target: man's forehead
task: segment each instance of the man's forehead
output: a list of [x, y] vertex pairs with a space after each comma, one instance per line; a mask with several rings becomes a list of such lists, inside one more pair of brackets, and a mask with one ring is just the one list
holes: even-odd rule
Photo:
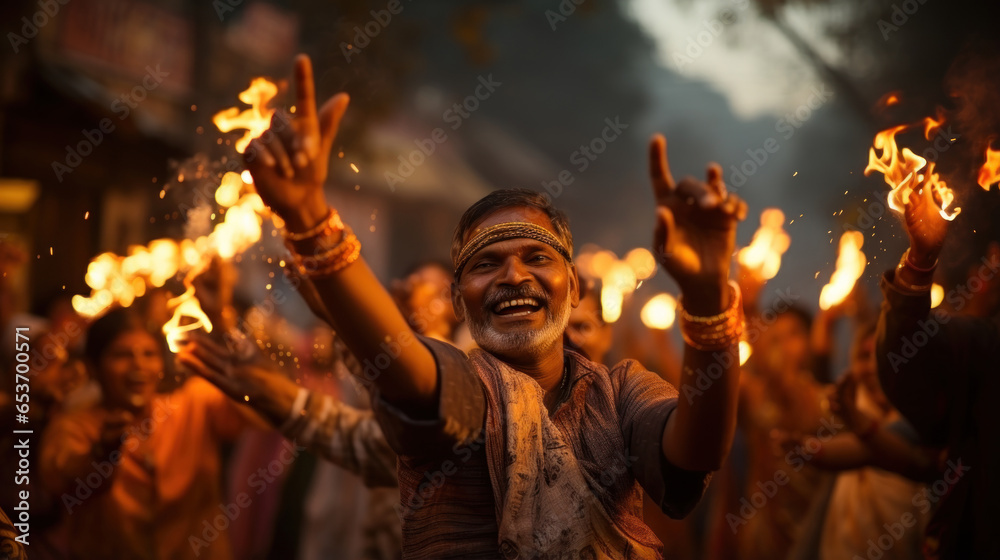
[[548, 215], [540, 209], [528, 206], [504, 207], [485, 216], [466, 232], [463, 240], [464, 244], [484, 229], [494, 225], [510, 222], [528, 222], [542, 226], [553, 234], [558, 236]]

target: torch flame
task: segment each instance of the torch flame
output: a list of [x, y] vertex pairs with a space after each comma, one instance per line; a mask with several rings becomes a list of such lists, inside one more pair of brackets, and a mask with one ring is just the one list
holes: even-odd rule
[[653, 297], [645, 304], [640, 313], [640, 317], [644, 325], [651, 329], [665, 330], [670, 328], [675, 323], [677, 302], [670, 294], [662, 293]]
[[747, 340], [740, 340], [738, 348], [739, 348], [739, 357], [741, 366], [745, 364], [748, 360], [752, 354], [752, 347]]
[[[180, 348], [180, 342], [185, 339], [184, 333], [202, 328], [207, 332], [212, 332], [214, 326], [201, 308], [198, 300], [195, 296], [195, 288], [187, 282], [187, 290], [181, 295], [168, 301], [168, 307], [176, 306], [174, 313], [170, 320], [161, 328], [165, 335], [170, 351], [176, 353]], [[195, 321], [182, 325], [181, 321], [185, 316]]]
[[782, 210], [770, 208], [763, 211], [761, 215], [761, 226], [755, 233], [750, 245], [740, 250], [737, 258], [742, 267], [758, 271], [762, 278], [768, 280], [774, 277], [780, 268], [782, 254], [786, 252], [790, 244], [790, 237], [782, 228], [785, 218]]
[[988, 142], [985, 155], [986, 159], [979, 171], [978, 180], [979, 185], [988, 191], [992, 184], [1000, 181], [1000, 150], [992, 150]]
[[[940, 214], [945, 219], [951, 221], [959, 214], [960, 208], [949, 209], [954, 201], [954, 193], [934, 170], [935, 164], [915, 154], [908, 148], [899, 149], [895, 138], [897, 134], [910, 129], [912, 125], [899, 125], [877, 133], [869, 154], [869, 162], [864, 171], [866, 176], [875, 171], [883, 173], [885, 182], [892, 188], [887, 198], [890, 208], [902, 213], [911, 193], [924, 188], [931, 188], [936, 200], [940, 205]], [[928, 117], [924, 120], [925, 134], [928, 135], [943, 122]], [[876, 150], [880, 150], [880, 155], [876, 155]]]
[[275, 84], [263, 78], [256, 78], [251, 83], [248, 89], [239, 94], [239, 100], [252, 107], [242, 111], [237, 107], [231, 107], [220, 112], [213, 116], [212, 121], [222, 133], [238, 129], [246, 129], [245, 133], [237, 142], [235, 146], [238, 153], [243, 153], [251, 140], [259, 136], [269, 128], [274, 109], [267, 108], [268, 103], [276, 96], [278, 89]]
[[[211, 234], [194, 239], [185, 239], [179, 242], [171, 239], [157, 239], [144, 246], [130, 246], [128, 256], [122, 257], [109, 252], [100, 254], [89, 263], [85, 279], [92, 292], [90, 297], [76, 296], [71, 300], [74, 310], [83, 317], [92, 318], [99, 316], [116, 303], [124, 307], [130, 306], [136, 298], [144, 295], [148, 286], [161, 287], [171, 278], [179, 273], [200, 270], [214, 253], [226, 260], [245, 250], [261, 239], [261, 224], [267, 211], [257, 193], [242, 195], [226, 212], [224, 221], [216, 225]], [[243, 187], [240, 175], [227, 172], [219, 191], [237, 182]], [[193, 303], [178, 302], [179, 309], [190, 317], [190, 310], [199, 305], [193, 294], [188, 297]], [[194, 278], [196, 272], [185, 283]]]
[[856, 231], [844, 232], [840, 240], [836, 269], [832, 276], [830, 282], [821, 290], [819, 305], [821, 309], [826, 310], [840, 303], [851, 293], [857, 280], [861, 277], [866, 265], [866, 258], [861, 248], [863, 244], [863, 234]]

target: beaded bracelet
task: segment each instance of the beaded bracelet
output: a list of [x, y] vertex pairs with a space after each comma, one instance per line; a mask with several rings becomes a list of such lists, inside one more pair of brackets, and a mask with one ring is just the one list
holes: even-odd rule
[[731, 291], [730, 304], [728, 308], [721, 313], [707, 317], [690, 315], [683, 307], [683, 297], [680, 306], [680, 326], [683, 337], [687, 344], [698, 350], [705, 351], [714, 351], [725, 350], [738, 343], [743, 327], [742, 306], [740, 300], [740, 291], [735, 283], [730, 280], [729, 285]]

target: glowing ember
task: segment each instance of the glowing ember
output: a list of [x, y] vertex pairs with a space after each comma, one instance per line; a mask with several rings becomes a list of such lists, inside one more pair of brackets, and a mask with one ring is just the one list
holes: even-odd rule
[[624, 297], [631, 294], [635, 289], [638, 282], [634, 271], [626, 262], [616, 260], [602, 277], [602, 291], [601, 295], [602, 313], [605, 322], [611, 323], [616, 321], [620, 318]]
[[238, 202], [240, 193], [244, 185], [244, 181], [240, 174], [233, 172], [227, 172], [223, 177], [220, 185], [215, 193], [215, 200], [221, 206], [227, 208], [233, 206]]
[[988, 143], [985, 154], [986, 160], [980, 169], [978, 177], [978, 184], [988, 191], [991, 185], [1000, 181], [1000, 150], [992, 150]]
[[739, 357], [741, 366], [745, 364], [752, 354], [752, 348], [749, 342], [745, 340], [740, 340], [739, 345]]
[[[163, 326], [162, 330], [165, 335], [170, 351], [176, 353], [180, 348], [179, 343], [185, 339], [185, 333], [202, 328], [207, 332], [212, 332], [213, 328], [212, 324], [201, 308], [199, 302], [195, 296], [194, 286], [189, 286], [185, 293], [168, 301], [168, 307], [175, 307], [174, 313], [170, 320]], [[183, 318], [194, 319], [181, 325]]]
[[601, 297], [602, 318], [607, 323], [612, 323], [617, 321], [621, 315], [624, 296], [620, 290], [612, 286], [602, 286]]
[[670, 294], [662, 293], [650, 299], [642, 309], [640, 313], [640, 317], [644, 325], [649, 328], [663, 330], [669, 329], [674, 323], [676, 315], [676, 310], [677, 302]]
[[861, 251], [864, 235], [856, 231], [850, 231], [843, 234], [840, 240], [836, 269], [827, 285], [823, 287], [820, 296], [819, 305], [821, 309], [826, 310], [842, 302], [852, 291], [857, 280], [861, 277], [866, 265], [866, 255]]
[[633, 271], [638, 280], [645, 280], [650, 278], [655, 274], [657, 265], [656, 261], [652, 253], [648, 250], [644, 248], [636, 248], [627, 253], [624, 260]]
[[237, 107], [228, 108], [216, 114], [212, 119], [217, 128], [223, 133], [239, 129], [245, 129], [246, 133], [237, 141], [235, 147], [238, 152], [243, 153], [251, 140], [259, 136], [269, 128], [274, 109], [267, 108], [268, 103], [276, 96], [278, 90], [275, 84], [263, 78], [255, 78], [248, 89], [239, 94], [239, 100], [252, 107], [242, 111]]
[[353, 163], [351, 163], [350, 165], [351, 169], [356, 173], [359, 173], [359, 168]]
[[247, 195], [241, 199], [237, 205], [227, 210], [224, 222], [217, 225], [209, 237], [216, 253], [223, 259], [229, 259], [248, 248], [259, 240], [261, 236], [261, 219], [254, 207], [254, 202], [260, 198], [255, 195]]
[[[899, 125], [876, 134], [869, 156], [869, 162], [864, 171], [866, 176], [875, 171], [882, 173], [885, 181], [891, 188], [888, 198], [889, 207], [902, 213], [911, 193], [925, 187], [931, 188], [935, 199], [939, 204], [941, 216], [948, 221], [952, 220], [960, 213], [960, 208], [950, 208], [954, 201], [954, 193], [934, 170], [935, 164], [915, 154], [908, 148], [899, 149], [895, 139], [896, 135], [910, 129], [912, 125]], [[925, 134], [933, 132], [942, 122], [929, 117], [924, 120]], [[876, 155], [876, 150], [880, 150], [880, 155]]]
[[782, 228], [785, 218], [782, 211], [774, 208], [764, 210], [761, 215], [761, 226], [755, 233], [750, 245], [740, 250], [737, 257], [741, 266], [748, 269], [756, 270], [763, 279], [768, 280], [774, 277], [780, 268], [782, 254], [786, 252], [790, 244], [790, 237]]
[[593, 277], [602, 278], [607, 274], [613, 265], [618, 260], [616, 255], [612, 252], [607, 250], [600, 250], [594, 254], [590, 260], [590, 273]]
[[934, 308], [938, 307], [944, 300], [944, 290], [942, 286], [934, 282], [931, 289], [931, 307]]

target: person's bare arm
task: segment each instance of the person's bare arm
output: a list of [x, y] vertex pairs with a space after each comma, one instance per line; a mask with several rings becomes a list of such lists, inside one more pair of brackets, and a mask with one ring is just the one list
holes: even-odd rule
[[[433, 416], [437, 399], [437, 375], [433, 356], [418, 340], [386, 290], [362, 258], [334, 274], [310, 278], [319, 298], [346, 344], [358, 358], [376, 364], [383, 364], [382, 353], [390, 358], [389, 363], [371, 379], [383, 399], [415, 417]], [[323, 186], [327, 176], [329, 157], [340, 122], [348, 104], [348, 95], [341, 93], [328, 100], [317, 114], [311, 64], [307, 56], [299, 55], [295, 64], [297, 111], [288, 125], [276, 118], [272, 123], [270, 141], [259, 138], [251, 142], [246, 162], [261, 197], [285, 222], [289, 232], [306, 232], [324, 221], [330, 209], [324, 194]]]
[[[736, 196], [726, 192], [719, 165], [710, 164], [705, 183], [689, 177], [675, 183], [670, 171], [666, 156], [666, 143], [662, 136], [655, 136], [650, 145], [650, 167], [658, 214], [654, 248], [662, 265], [681, 287], [683, 308], [690, 314], [699, 317], [713, 316], [727, 311], [736, 296], [729, 286], [730, 261], [734, 251], [736, 224], [746, 215], [746, 204]], [[690, 470], [718, 470], [728, 453], [735, 429], [739, 381], [738, 340], [733, 340], [726, 348], [714, 351], [699, 350], [689, 344], [685, 344], [678, 407], [669, 417], [663, 434], [663, 454], [673, 465]], [[699, 375], [708, 375], [709, 370], [713, 374], [707, 388], [697, 383]]]

